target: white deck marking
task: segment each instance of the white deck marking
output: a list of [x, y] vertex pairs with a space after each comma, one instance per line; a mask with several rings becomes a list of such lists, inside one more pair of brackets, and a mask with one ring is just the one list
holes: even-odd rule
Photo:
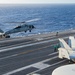
[[[15, 45], [10, 45], [12, 46], [1, 47], [0, 50], [8, 48], [15, 47]], [[31, 40], [30, 42], [20, 43], [21, 44], [16, 44], [16, 46], [18, 46], [26, 44], [31, 43]]]
[[[1, 60], [13, 57], [18, 56], [20, 54], [16, 54], [12, 55], [0, 58], [0, 60]], [[55, 52], [48, 55], [49, 56], [50, 56], [58, 53], [59, 52]]]
[[[4, 74], [2, 75], [10, 75], [15, 73], [26, 69], [32, 67], [37, 67], [38, 64], [40, 66], [38, 67], [39, 69], [43, 69], [49, 67], [51, 65], [44, 64], [42, 64], [43, 63], [50, 60], [58, 58], [57, 57], [56, 55], [55, 57], [44, 60], [30, 65], [22, 67], [17, 69]], [[42, 65], [43, 66], [44, 65], [45, 67], [41, 68], [40, 65], [41, 62]], [[46, 67], [46, 66], [47, 66], [48, 67]]]
[[49, 56], [50, 56], [58, 53], [59, 52], [55, 52], [48, 55]]
[[[39, 42], [31, 44], [23, 45], [11, 48], [5, 49], [0, 50], [0, 52], [10, 51], [14, 49], [17, 49], [30, 46], [41, 44], [46, 43], [53, 41], [59, 40], [57, 39], [53, 39], [51, 40], [50, 40]], [[68, 37], [63, 37], [66, 38]]]
[[15, 54], [13, 55], [8, 56], [1, 58], [0, 59], [0, 60], [7, 59], [8, 58], [17, 56], [19, 54]]
[[[67, 60], [62, 60], [62, 61], [52, 64], [45, 68], [44, 69], [46, 69], [46, 68], [54, 66], [66, 61]], [[26, 75], [30, 75], [35, 74], [35, 73], [40, 71], [43, 70], [43, 69], [40, 70], [41, 69], [34, 71]]]
[[35, 64], [31, 67], [34, 67], [39, 69], [39, 70], [49, 67], [50, 65], [42, 63], [43, 62], [40, 62]]
[[17, 49], [30, 46], [40, 44], [46, 43], [57, 40], [58, 39], [53, 39], [55, 40], [50, 40], [39, 42], [31, 44], [24, 45], [11, 48], [5, 49], [0, 50], [0, 52], [11, 51], [9, 50]]

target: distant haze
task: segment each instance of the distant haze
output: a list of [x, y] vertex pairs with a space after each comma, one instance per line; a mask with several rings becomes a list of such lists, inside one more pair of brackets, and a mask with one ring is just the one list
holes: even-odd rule
[[29, 4], [42, 3], [70, 3], [68, 4], [73, 3], [75, 3], [75, 0], [0, 0], [0, 4], [23, 4], [21, 3], [25, 4]]

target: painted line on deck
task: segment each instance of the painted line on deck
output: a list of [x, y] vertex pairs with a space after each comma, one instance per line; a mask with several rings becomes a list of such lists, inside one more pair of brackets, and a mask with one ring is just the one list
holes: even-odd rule
[[[32, 41], [28, 42], [26, 42], [18, 44], [16, 44], [16, 46], [24, 45], [25, 44], [32, 43]], [[15, 45], [11, 45], [12, 46], [1, 47], [0, 50], [8, 48], [15, 47]], [[34, 42], [36, 42], [35, 40]]]
[[[39, 42], [31, 44], [24, 45], [11, 48], [0, 50], [0, 52], [10, 51], [14, 49], [17, 49], [30, 46], [41, 44], [50, 42], [58, 40], [59, 39], [54, 39], [50, 40]], [[63, 37], [66, 38], [68, 37]]]
[[[45, 68], [40, 69], [27, 74], [28, 75], [30, 75], [35, 74], [35, 73], [47, 68], [50, 67], [57, 65], [66, 61], [67, 60], [63, 60], [61, 61], [50, 65]], [[34, 65], [34, 67], [35, 67], [35, 66]]]
[[0, 59], [1, 60], [13, 57], [17, 56], [19, 54], [13, 54], [15, 55], [8, 56], [1, 58]]
[[[25, 54], [36, 51], [47, 48], [51, 46], [55, 45], [57, 44], [53, 44], [53, 45], [46, 46], [41, 48], [39, 48], [32, 50], [22, 52], [12, 55], [0, 58], [0, 60], [6, 59], [12, 57], [18, 56], [24, 54]], [[56, 52], [49, 54], [48, 56], [58, 53]]]
[[56, 41], [58, 39], [53, 39], [55, 40], [50, 40], [39, 42], [31, 44], [19, 46], [11, 48], [0, 50], [0, 52], [10, 51], [14, 49], [17, 49], [30, 46], [41, 44], [51, 42], [52, 41]]
[[[30, 60], [25, 61], [27, 62], [30, 62], [36, 59], [46, 57], [51, 55], [44, 55], [46, 56], [37, 57]], [[8, 65], [9, 67], [9, 64], [5, 64], [7, 65], [0, 66], [0, 68]], [[45, 60], [44, 61], [42, 60], [44, 62], [48, 61], [49, 59]], [[56, 51], [55, 55], [57, 53]], [[53, 55], [55, 54], [53, 53], [52, 53]], [[8, 56], [8, 58], [9, 58], [9, 57]], [[11, 62], [11, 64], [12, 64], [12, 63]]]
[[[22, 67], [6, 73], [2, 75], [10, 75], [21, 71], [31, 67], [33, 67], [39, 64], [40, 65], [40, 63], [42, 64], [43, 63], [47, 61], [52, 60], [57, 58], [57, 56], [54, 57], [53, 58], [50, 58], [27, 66]], [[45, 64], [45, 65], [47, 65], [48, 68], [51, 65]], [[43, 69], [43, 68], [46, 68], [46, 66], [42, 68], [39, 69]], [[43, 65], [44, 65], [44, 64]]]
[[[24, 54], [35, 51], [36, 50], [36, 51], [41, 49], [49, 47], [50, 46], [46, 46], [46, 47], [36, 49], [32, 50], [26, 51], [16, 54], [4, 57], [0, 58], [0, 60], [1, 60], [13, 57], [23, 54]], [[55, 52], [48, 55], [49, 56], [50, 56], [58, 53], [59, 52]], [[51, 46], [55, 45], [54, 43], [53, 45], [49, 45]]]
[[48, 55], [49, 56], [50, 56], [58, 53], [59, 52], [55, 52]]
[[23, 38], [19, 37], [21, 38], [13, 38], [2, 40], [0, 40], [0, 43], [10, 42], [14, 41], [25, 40], [29, 40], [31, 39], [26, 39], [22, 37]]

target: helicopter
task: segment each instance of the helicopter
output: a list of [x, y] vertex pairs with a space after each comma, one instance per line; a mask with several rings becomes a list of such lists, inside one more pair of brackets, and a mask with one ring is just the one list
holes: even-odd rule
[[33, 25], [29, 25], [23, 24], [25, 25], [20, 25], [4, 33], [7, 34], [5, 35], [9, 34], [21, 32], [23, 31], [26, 32], [29, 30], [30, 33], [31, 31], [31, 30], [35, 28]]
[[32, 19], [32, 20], [20, 22], [6, 22], [9, 23], [17, 23], [21, 24], [16, 27], [8, 31], [4, 32], [4, 31], [0, 29], [0, 38], [4, 38], [2, 37], [9, 38], [10, 36], [10, 34], [21, 32], [23, 32], [23, 30], [26, 34], [27, 31], [31, 32], [31, 30], [35, 28], [34, 25], [30, 25], [26, 24], [27, 22], [38, 21], [40, 19]]

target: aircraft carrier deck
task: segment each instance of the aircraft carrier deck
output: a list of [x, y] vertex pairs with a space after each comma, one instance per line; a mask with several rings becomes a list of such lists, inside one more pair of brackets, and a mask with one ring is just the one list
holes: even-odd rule
[[31, 75], [35, 73], [42, 75], [51, 75], [52, 71], [56, 68], [62, 65], [68, 64], [68, 60], [66, 59], [62, 60], [58, 58], [58, 52], [54, 52], [54, 45], [58, 44], [58, 38], [62, 38], [67, 39], [69, 35], [70, 36], [74, 36], [75, 34], [75, 30], [68, 30], [70, 31], [60, 32], [59, 31], [58, 36], [56, 36], [56, 33], [40, 34], [32, 36], [23, 37], [13, 38], [0, 39], [0, 75]]

